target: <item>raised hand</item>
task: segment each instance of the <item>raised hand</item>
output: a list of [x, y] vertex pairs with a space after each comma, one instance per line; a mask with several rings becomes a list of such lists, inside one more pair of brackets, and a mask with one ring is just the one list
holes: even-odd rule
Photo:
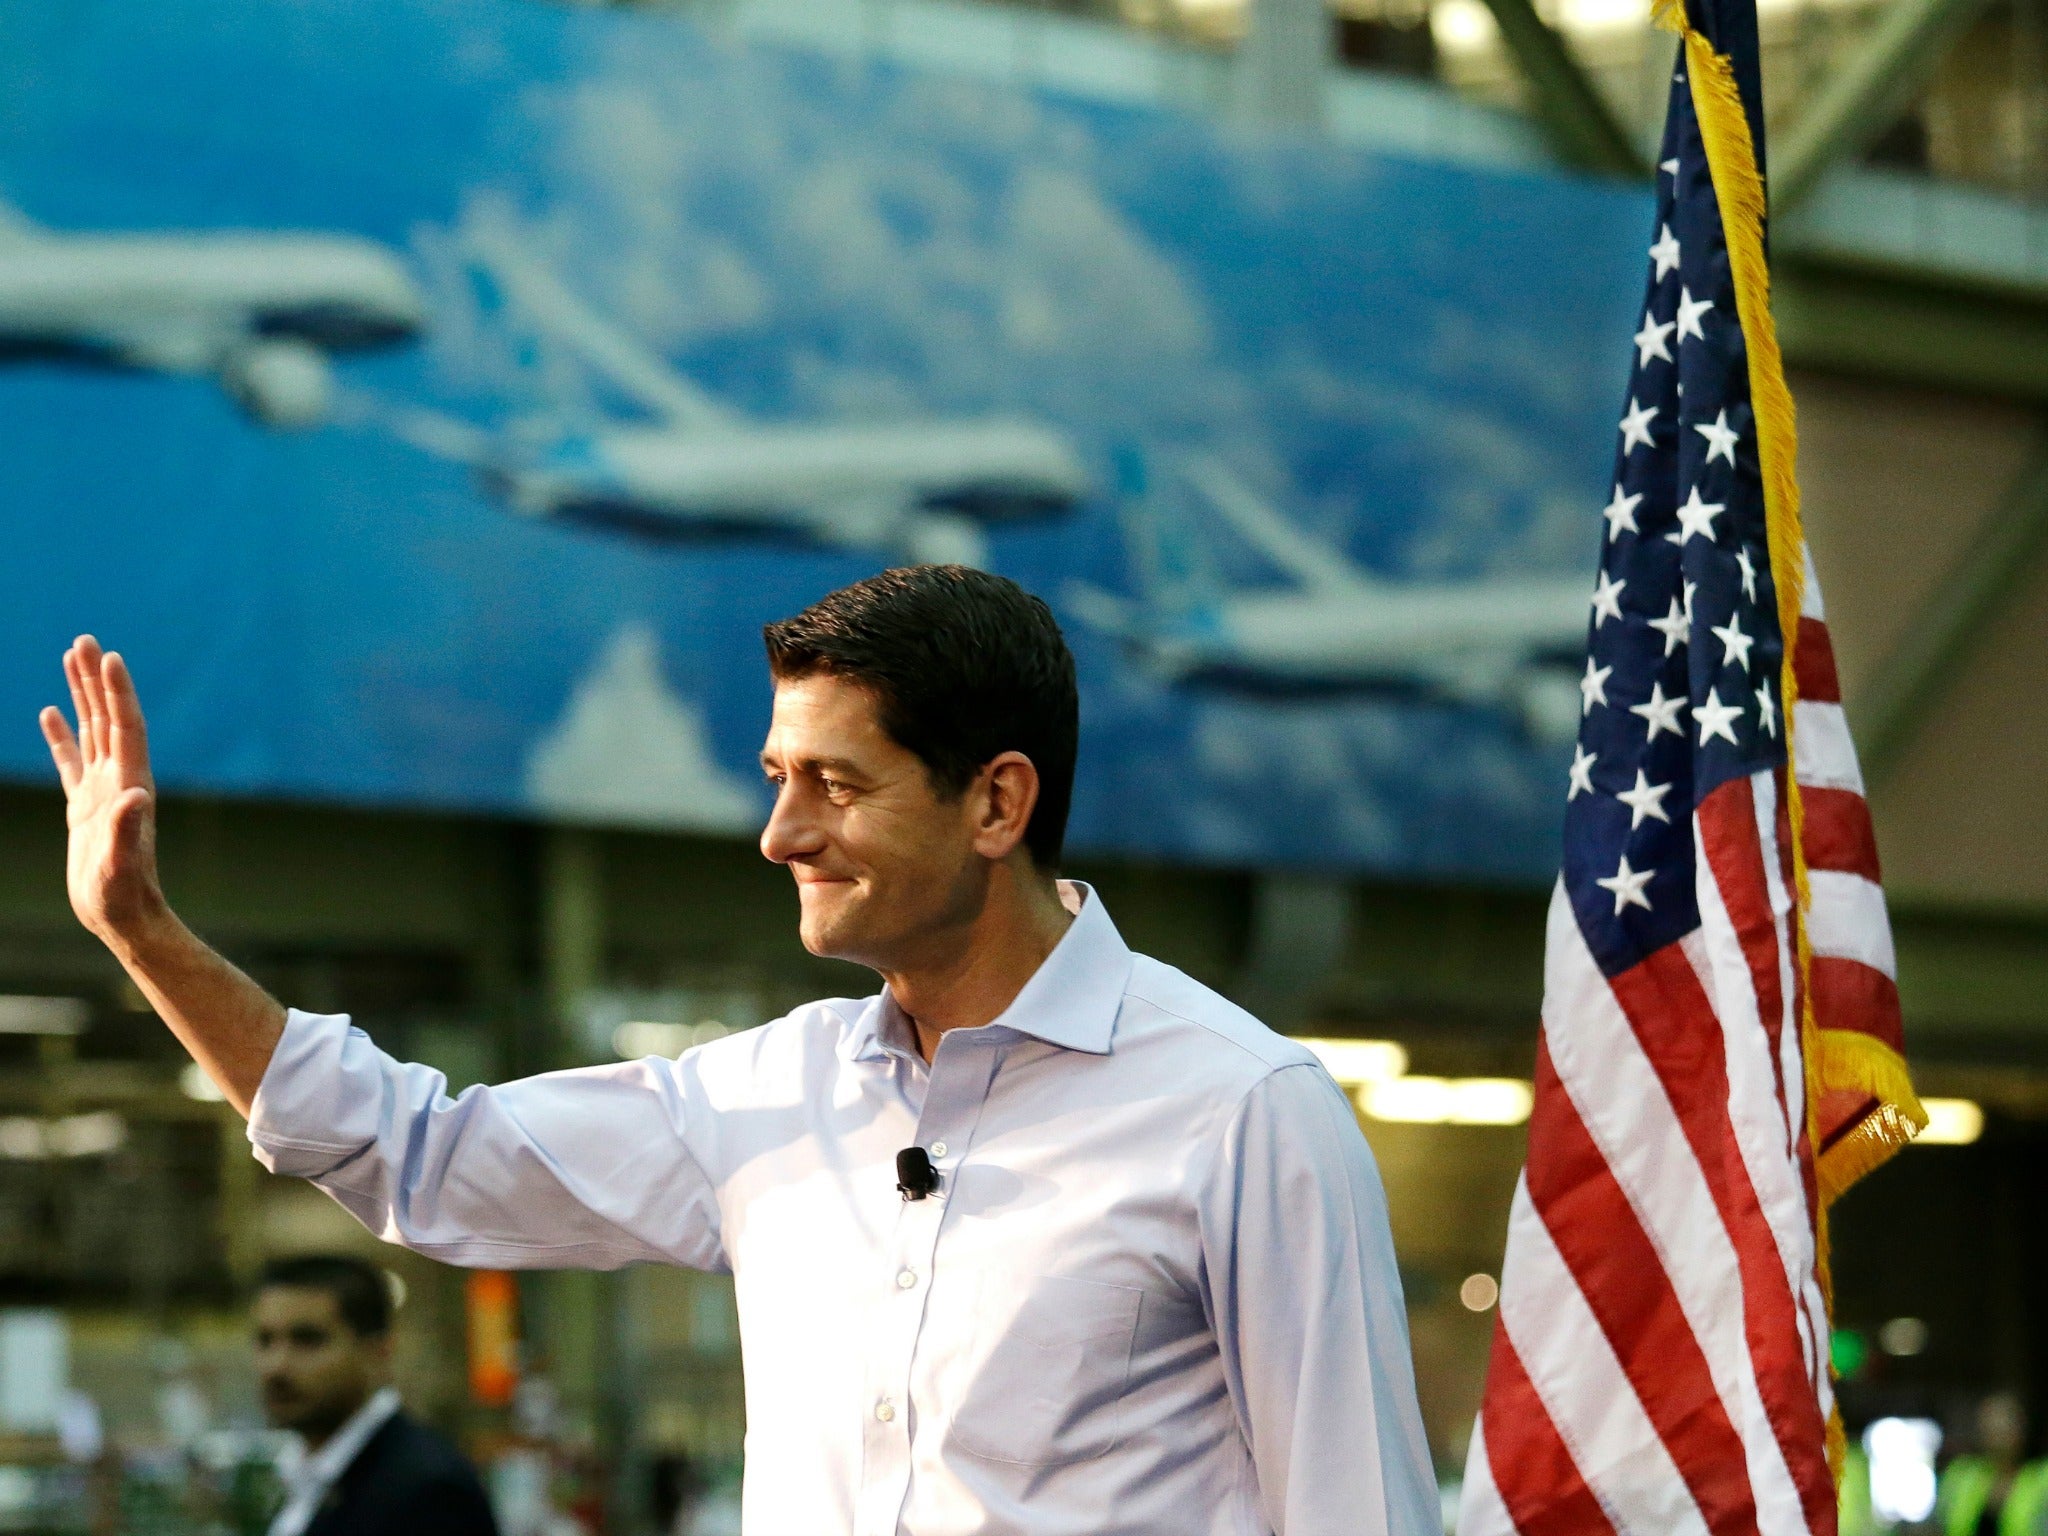
[[165, 913], [156, 862], [155, 791], [149, 765], [145, 722], [132, 678], [118, 653], [103, 653], [95, 638], [82, 635], [64, 655], [63, 662], [77, 720], [76, 734], [57, 707], [43, 709], [39, 719], [66, 794], [69, 835], [67, 882], [72, 909], [84, 926], [111, 946], [134, 938]]

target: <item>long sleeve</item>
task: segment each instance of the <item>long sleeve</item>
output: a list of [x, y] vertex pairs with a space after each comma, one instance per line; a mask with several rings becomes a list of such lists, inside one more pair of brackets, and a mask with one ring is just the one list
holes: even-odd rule
[[345, 1018], [292, 1012], [253, 1105], [247, 1133], [259, 1159], [272, 1171], [313, 1181], [378, 1236], [456, 1264], [513, 1268], [609, 1268], [654, 1259], [709, 1269], [724, 1268], [716, 1190], [684, 1134], [690, 1083], [682, 1063], [652, 1060], [555, 1073], [448, 1096], [441, 1073], [389, 1058]]
[[1280, 1068], [1252, 1088], [1225, 1129], [1199, 1196], [1207, 1299], [1232, 1399], [1251, 1453], [1267, 1521], [1277, 1536], [1438, 1536], [1442, 1528], [1437, 1492], [1416, 1398], [1403, 1302], [1381, 1182], [1349, 1105], [1321, 1068], [1305, 1064]]

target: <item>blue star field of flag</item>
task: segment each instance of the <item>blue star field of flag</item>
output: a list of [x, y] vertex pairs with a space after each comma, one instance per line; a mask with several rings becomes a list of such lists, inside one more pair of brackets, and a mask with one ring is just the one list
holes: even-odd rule
[[1658, 173], [1658, 200], [1647, 290], [1615, 460], [1612, 497], [1603, 512], [1602, 557], [1589, 623], [1580, 730], [1567, 788], [1563, 879], [1582, 931], [1605, 973], [1615, 975], [1698, 926], [1692, 811], [1717, 785], [1785, 761], [1778, 675], [1783, 652], [1767, 553], [1765, 511], [1743, 337], [1719, 209], [1683, 68], [1675, 77]]

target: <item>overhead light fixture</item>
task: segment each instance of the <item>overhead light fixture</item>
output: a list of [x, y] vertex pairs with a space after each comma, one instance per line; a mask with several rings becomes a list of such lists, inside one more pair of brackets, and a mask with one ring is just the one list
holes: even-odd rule
[[224, 1102], [225, 1096], [209, 1075], [197, 1062], [193, 1061], [186, 1064], [179, 1074], [179, 1087], [184, 1096], [197, 1102], [206, 1103]]
[[1966, 1145], [1976, 1142], [1983, 1132], [1985, 1121], [1983, 1109], [1976, 1101], [1956, 1098], [1923, 1098], [1921, 1102], [1928, 1115], [1928, 1123], [1915, 1139], [1916, 1144], [1937, 1145]]
[[1313, 1052], [1339, 1084], [1352, 1087], [1400, 1078], [1407, 1070], [1409, 1055], [1405, 1047], [1391, 1040], [1330, 1038], [1303, 1038], [1298, 1042]]
[[20, 1116], [0, 1118], [0, 1158], [21, 1161], [98, 1156], [118, 1151], [127, 1141], [129, 1127], [121, 1115], [110, 1111], [97, 1111], [46, 1120]]
[[0, 995], [0, 1034], [58, 1036], [74, 1036], [84, 1031], [91, 1011], [84, 1001], [75, 997], [16, 995]]
[[1483, 1126], [1514, 1126], [1526, 1122], [1533, 1107], [1533, 1085], [1526, 1080], [1507, 1078], [1450, 1078], [1427, 1076], [1406, 1076], [1366, 1084], [1356, 1094], [1361, 1109], [1370, 1118], [1393, 1123]]

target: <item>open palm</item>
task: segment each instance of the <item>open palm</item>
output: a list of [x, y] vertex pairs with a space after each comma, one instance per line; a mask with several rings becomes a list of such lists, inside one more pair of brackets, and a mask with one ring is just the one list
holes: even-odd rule
[[62, 658], [78, 722], [75, 734], [59, 708], [44, 708], [39, 719], [66, 794], [69, 837], [66, 880], [73, 911], [87, 928], [105, 941], [130, 930], [162, 907], [155, 851], [155, 792], [149, 765], [145, 723], [133, 681], [118, 653], [104, 653], [92, 636], [81, 636]]

